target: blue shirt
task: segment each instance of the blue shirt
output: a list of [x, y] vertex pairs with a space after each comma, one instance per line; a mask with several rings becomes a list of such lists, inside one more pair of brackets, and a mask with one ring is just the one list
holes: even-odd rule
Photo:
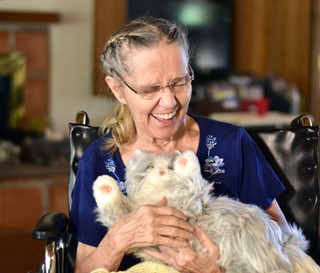
[[[238, 199], [242, 202], [247, 203], [255, 204], [264, 209], [270, 206], [272, 202], [285, 188], [255, 143], [244, 129], [244, 128], [230, 124], [197, 116], [192, 116], [196, 121], [200, 130], [200, 140], [197, 152], [197, 156], [199, 160], [203, 177], [214, 184], [214, 193], [216, 196], [223, 195]], [[109, 133], [104, 136], [91, 143], [85, 151], [80, 161], [73, 196], [72, 206], [70, 214], [70, 227], [72, 232], [76, 233], [77, 240], [89, 245], [98, 246], [108, 229], [95, 221], [95, 215], [93, 211], [96, 205], [93, 195], [92, 185], [96, 178], [101, 175], [106, 174], [112, 176], [118, 183], [120, 189], [125, 193], [125, 186], [124, 182], [125, 172], [125, 166], [120, 156], [119, 149], [113, 155], [107, 150], [100, 149], [105, 145], [105, 140], [113, 136]], [[124, 263], [128, 262], [126, 259], [130, 260], [128, 264], [120, 268], [126, 268], [137, 261], [130, 263], [131, 258], [124, 258]]]

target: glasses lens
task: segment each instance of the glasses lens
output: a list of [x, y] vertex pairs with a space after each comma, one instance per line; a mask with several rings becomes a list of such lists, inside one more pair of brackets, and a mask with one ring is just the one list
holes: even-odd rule
[[160, 91], [162, 87], [159, 85], [155, 85], [153, 86], [149, 86], [143, 89], [142, 92], [142, 93], [147, 94], [155, 94]]
[[173, 91], [174, 92], [176, 93], [185, 91], [189, 88], [190, 84], [193, 79], [193, 75], [191, 74], [192, 75], [187, 75], [179, 78], [172, 82], [170, 86]]
[[162, 87], [159, 85], [153, 85], [155, 86], [150, 86], [145, 88], [140, 92], [142, 93], [138, 93], [145, 99], [152, 99], [154, 97], [161, 91]]
[[158, 95], [161, 91], [164, 88], [168, 87], [175, 93], [186, 91], [189, 86], [191, 82], [194, 78], [194, 74], [192, 69], [190, 66], [188, 75], [183, 76], [178, 78], [174, 80], [167, 86], [155, 85], [146, 87], [138, 93], [142, 98], [148, 100], [148, 99], [152, 99]]
[[173, 82], [172, 82], [170, 86], [174, 91], [179, 91], [177, 92], [184, 90], [189, 83], [190, 82], [190, 78], [189, 76], [185, 76], [183, 77], [182, 77], [178, 79], [177, 79]]

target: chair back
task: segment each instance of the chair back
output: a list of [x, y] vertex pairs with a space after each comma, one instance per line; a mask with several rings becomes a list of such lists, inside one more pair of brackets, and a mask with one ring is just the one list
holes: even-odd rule
[[99, 127], [93, 127], [89, 125], [90, 121], [88, 114], [84, 111], [79, 111], [76, 116], [76, 123], [69, 123], [69, 133], [70, 149], [69, 172], [68, 194], [68, 198], [69, 210], [71, 209], [72, 199], [72, 194], [74, 186], [76, 175], [78, 168], [80, 159], [84, 151], [91, 142], [95, 140], [99, 137]]
[[287, 189], [277, 199], [277, 200], [289, 223], [295, 223], [300, 226], [310, 243], [310, 248], [309, 253], [319, 264], [320, 250], [320, 206], [319, 161], [318, 157], [319, 151], [319, 126], [312, 126], [312, 124], [304, 121], [309, 120], [304, 116], [300, 116], [292, 121], [290, 128], [274, 129], [247, 129], [248, 132], [258, 145]]

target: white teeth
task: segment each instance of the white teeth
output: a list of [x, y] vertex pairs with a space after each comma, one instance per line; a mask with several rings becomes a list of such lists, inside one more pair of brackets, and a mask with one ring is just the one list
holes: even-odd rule
[[175, 110], [174, 112], [172, 112], [168, 114], [152, 114], [153, 116], [159, 119], [166, 120], [170, 119], [175, 116], [176, 112]]

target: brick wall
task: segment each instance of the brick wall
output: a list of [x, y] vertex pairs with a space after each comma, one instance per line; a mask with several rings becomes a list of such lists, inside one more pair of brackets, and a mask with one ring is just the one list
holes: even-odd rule
[[16, 51], [22, 53], [26, 59], [26, 79], [23, 92], [24, 100], [24, 109], [23, 124], [24, 130], [39, 130], [40, 125], [48, 123], [49, 119], [48, 115], [49, 111], [49, 68], [50, 64], [49, 47], [49, 32], [47, 28], [42, 26], [42, 27], [30, 25], [24, 26], [0, 25], [0, 54], [3, 54]]

